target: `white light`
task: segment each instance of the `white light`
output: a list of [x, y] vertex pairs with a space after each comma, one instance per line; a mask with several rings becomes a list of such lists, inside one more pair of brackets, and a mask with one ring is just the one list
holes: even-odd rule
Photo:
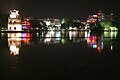
[[8, 30], [11, 31], [22, 31], [22, 25], [20, 24], [8, 24]]
[[16, 52], [16, 46], [12, 45], [10, 46], [10, 50], [14, 52], [15, 50]]
[[19, 53], [19, 47], [18, 49], [15, 45], [11, 45], [10, 48], [11, 54], [16, 55], [20, 54]]
[[110, 14], [113, 15], [113, 13]]
[[18, 17], [14, 14], [15, 15], [10, 15], [10, 18], [14, 18]]
[[60, 40], [61, 39], [61, 35], [60, 32], [56, 32], [56, 33], [55, 37], [56, 35], [56, 40]]
[[99, 17], [97, 15], [93, 15], [93, 17]]
[[35, 28], [38, 30], [40, 28]]
[[113, 50], [113, 46], [111, 44], [111, 50]]
[[22, 37], [22, 34], [20, 33], [13, 33], [16, 34], [16, 37]]
[[70, 27], [69, 26], [69, 30], [72, 30], [74, 28]]
[[21, 33], [8, 33], [8, 38], [9, 36], [8, 41], [8, 46], [10, 49], [10, 54], [13, 55], [18, 55], [19, 54], [19, 50], [21, 43], [21, 39], [22, 41], [21, 36], [22, 36]]
[[69, 31], [69, 38], [71, 41], [72, 37], [72, 31]]
[[[23, 37], [22, 36], [22, 34], [20, 33], [8, 33], [8, 37], [13, 38], [15, 38], [16, 41], [18, 37], [19, 38]], [[20, 40], [21, 40], [22, 39], [20, 39]]]
[[62, 24], [58, 24], [54, 26], [60, 27], [61, 25]]
[[48, 26], [52, 23], [50, 21], [46, 21], [46, 25]]
[[51, 37], [51, 35], [50, 34], [46, 34], [46, 37]]
[[85, 38], [89, 37], [88, 36], [88, 32], [86, 30], [85, 32]]
[[37, 37], [39, 37], [39, 33], [37, 33]]
[[16, 17], [20, 14], [17, 13], [20, 11], [14, 10], [10, 10], [10, 18], [18, 18]]
[[46, 38], [44, 42], [47, 43], [45, 42], [50, 42], [51, 38]]
[[56, 32], [56, 37], [61, 37], [61, 36], [60, 32]]

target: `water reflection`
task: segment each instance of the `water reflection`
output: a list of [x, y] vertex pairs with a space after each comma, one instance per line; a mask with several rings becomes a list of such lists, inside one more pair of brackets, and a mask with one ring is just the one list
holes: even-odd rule
[[13, 55], [19, 55], [19, 51], [21, 46], [22, 41], [24, 43], [29, 43], [30, 39], [30, 33], [7, 33], [8, 37], [8, 46], [10, 50], [10, 54]]
[[77, 33], [78, 35], [77, 31], [69, 31], [69, 40], [71, 40], [76, 37], [77, 37]]
[[21, 39], [22, 37], [22, 42], [27, 43], [29, 44], [30, 38], [30, 33], [22, 33]]
[[104, 44], [103, 40], [104, 42], [103, 38], [103, 34], [102, 36], [90, 35], [91, 36], [87, 38], [87, 43], [89, 47], [97, 49], [99, 52], [100, 54], [103, 49], [104, 45], [102, 44]]
[[40, 43], [45, 44], [64, 44], [64, 45], [68, 43], [70, 44], [71, 43], [78, 43], [78, 44], [82, 42], [83, 42], [88, 45], [88, 49], [89, 48], [97, 49], [100, 54], [105, 47], [109, 47], [111, 49], [109, 50], [114, 50], [114, 44], [113, 46], [114, 40], [115, 39], [117, 39], [118, 32], [105, 32], [101, 33], [101, 35], [96, 34], [92, 33], [90, 32], [92, 31], [40, 31], [42, 32], [32, 33], [7, 33], [8, 36], [5, 35], [5, 32], [3, 36], [3, 33], [2, 32], [1, 37], [8, 37], [8, 46], [11, 52], [9, 53], [12, 55], [18, 55], [19, 53], [20, 47], [22, 46], [21, 43], [26, 44], [33, 44], [37, 42], [37, 43], [42, 44]]
[[21, 46], [21, 38], [20, 38], [22, 34], [20, 33], [8, 33], [8, 46], [10, 50], [10, 54], [13, 55], [18, 55], [19, 54], [19, 50]]
[[104, 34], [98, 35], [100, 36], [93, 34], [91, 34], [90, 37], [87, 38], [87, 45], [88, 43], [89, 47], [96, 48], [97, 49], [100, 54], [101, 52], [104, 48], [105, 47], [110, 47], [110, 50], [113, 50], [113, 46], [114, 47], [112, 43], [113, 43], [113, 39], [117, 39], [117, 36], [118, 32], [116, 31], [112, 31], [110, 32], [104, 32]]
[[104, 37], [112, 38], [116, 38], [118, 33], [117, 31], [110, 31], [112, 32], [105, 31], [104, 33]]
[[45, 37], [44, 42], [46, 44], [55, 43], [59, 43], [61, 39], [61, 32], [59, 31], [48, 31], [45, 36], [44, 39]]
[[[43, 32], [31, 33], [5, 33], [0, 35], [0, 45], [2, 45], [0, 49], [1, 51], [0, 60], [3, 67], [5, 67], [6, 68], [0, 68], [2, 69], [7, 73], [8, 71], [8, 75], [12, 75], [12, 78], [16, 77], [17, 75], [18, 79], [22, 75], [24, 75], [23, 72], [29, 76], [29, 75], [33, 75], [32, 72], [36, 73], [37, 72], [41, 72], [41, 74], [45, 73], [43, 74], [49, 73], [47, 75], [52, 72], [56, 72], [56, 70], [59, 70], [57, 74], [58, 75], [65, 74], [63, 72], [67, 71], [67, 73], [72, 75], [71, 72], [78, 71], [77, 73], [82, 71], [83, 72], [87, 70], [89, 70], [86, 72], [99, 72], [99, 71], [103, 72], [105, 70], [109, 71], [113, 68], [114, 72], [115, 71], [119, 68], [118, 63], [116, 64], [116, 60], [118, 62], [119, 57], [119, 43], [119, 37], [118, 32], [104, 32], [98, 35], [99, 34], [92, 33], [89, 31], [41, 31]], [[10, 53], [8, 56], [8, 49], [9, 48]], [[106, 53], [116, 53], [114, 54], [109, 54], [109, 55]], [[17, 78], [15, 79], [11, 79], [13, 80], [17, 80]], [[101, 71], [102, 70], [100, 68], [105, 68]], [[59, 72], [60, 71], [61, 74], [58, 74]], [[46, 66], [50, 66], [51, 67], [46, 67]], [[110, 67], [113, 65], [114, 67]], [[6, 67], [7, 65], [8, 67], [7, 69]], [[110, 35], [113, 34], [113, 36]], [[8, 45], [5, 44], [9, 43], [8, 44]], [[105, 34], [107, 33], [108, 35]], [[27, 50], [30, 49], [32, 50]], [[100, 55], [103, 54], [102, 56]], [[42, 68], [45, 67], [44, 69]], [[93, 68], [88, 68], [91, 67]]]

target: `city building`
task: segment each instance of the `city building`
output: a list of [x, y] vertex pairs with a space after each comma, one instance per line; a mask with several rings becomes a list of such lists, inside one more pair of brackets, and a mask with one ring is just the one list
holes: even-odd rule
[[91, 24], [94, 25], [98, 22], [105, 20], [105, 15], [106, 14], [102, 13], [101, 9], [97, 14], [91, 15], [89, 15], [87, 19], [87, 23], [91, 25]]
[[95, 24], [97, 22], [98, 16], [99, 15], [89, 15], [88, 20], [87, 18], [87, 23], [91, 24]]
[[51, 30], [59, 30], [61, 26], [61, 22], [60, 19], [50, 18], [46, 18], [48, 19], [44, 19], [44, 21], [46, 24], [48, 29]]
[[8, 31], [21, 31], [22, 30], [21, 19], [20, 14], [19, 16], [19, 11], [17, 10], [10, 10], [10, 14], [8, 18]]

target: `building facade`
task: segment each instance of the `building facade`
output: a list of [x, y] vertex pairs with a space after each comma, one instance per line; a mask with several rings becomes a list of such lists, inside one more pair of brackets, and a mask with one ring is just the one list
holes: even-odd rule
[[21, 31], [22, 30], [21, 19], [20, 14], [19, 16], [19, 11], [17, 10], [10, 10], [10, 14], [8, 18], [8, 31]]

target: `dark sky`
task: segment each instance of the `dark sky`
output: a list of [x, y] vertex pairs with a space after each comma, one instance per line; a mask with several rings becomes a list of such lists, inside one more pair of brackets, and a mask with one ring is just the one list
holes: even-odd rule
[[69, 17], [73, 18], [86, 17], [90, 14], [97, 13], [97, 11], [101, 10], [106, 13], [108, 13], [112, 12], [116, 14], [117, 13], [119, 13], [120, 15], [120, 9], [118, 0], [4, 0], [2, 1], [0, 0], [0, 10], [1, 12], [8, 13], [10, 9], [19, 9], [22, 16], [26, 16], [26, 17], [30, 16], [39, 17], [55, 17], [59, 18], [64, 17]]

